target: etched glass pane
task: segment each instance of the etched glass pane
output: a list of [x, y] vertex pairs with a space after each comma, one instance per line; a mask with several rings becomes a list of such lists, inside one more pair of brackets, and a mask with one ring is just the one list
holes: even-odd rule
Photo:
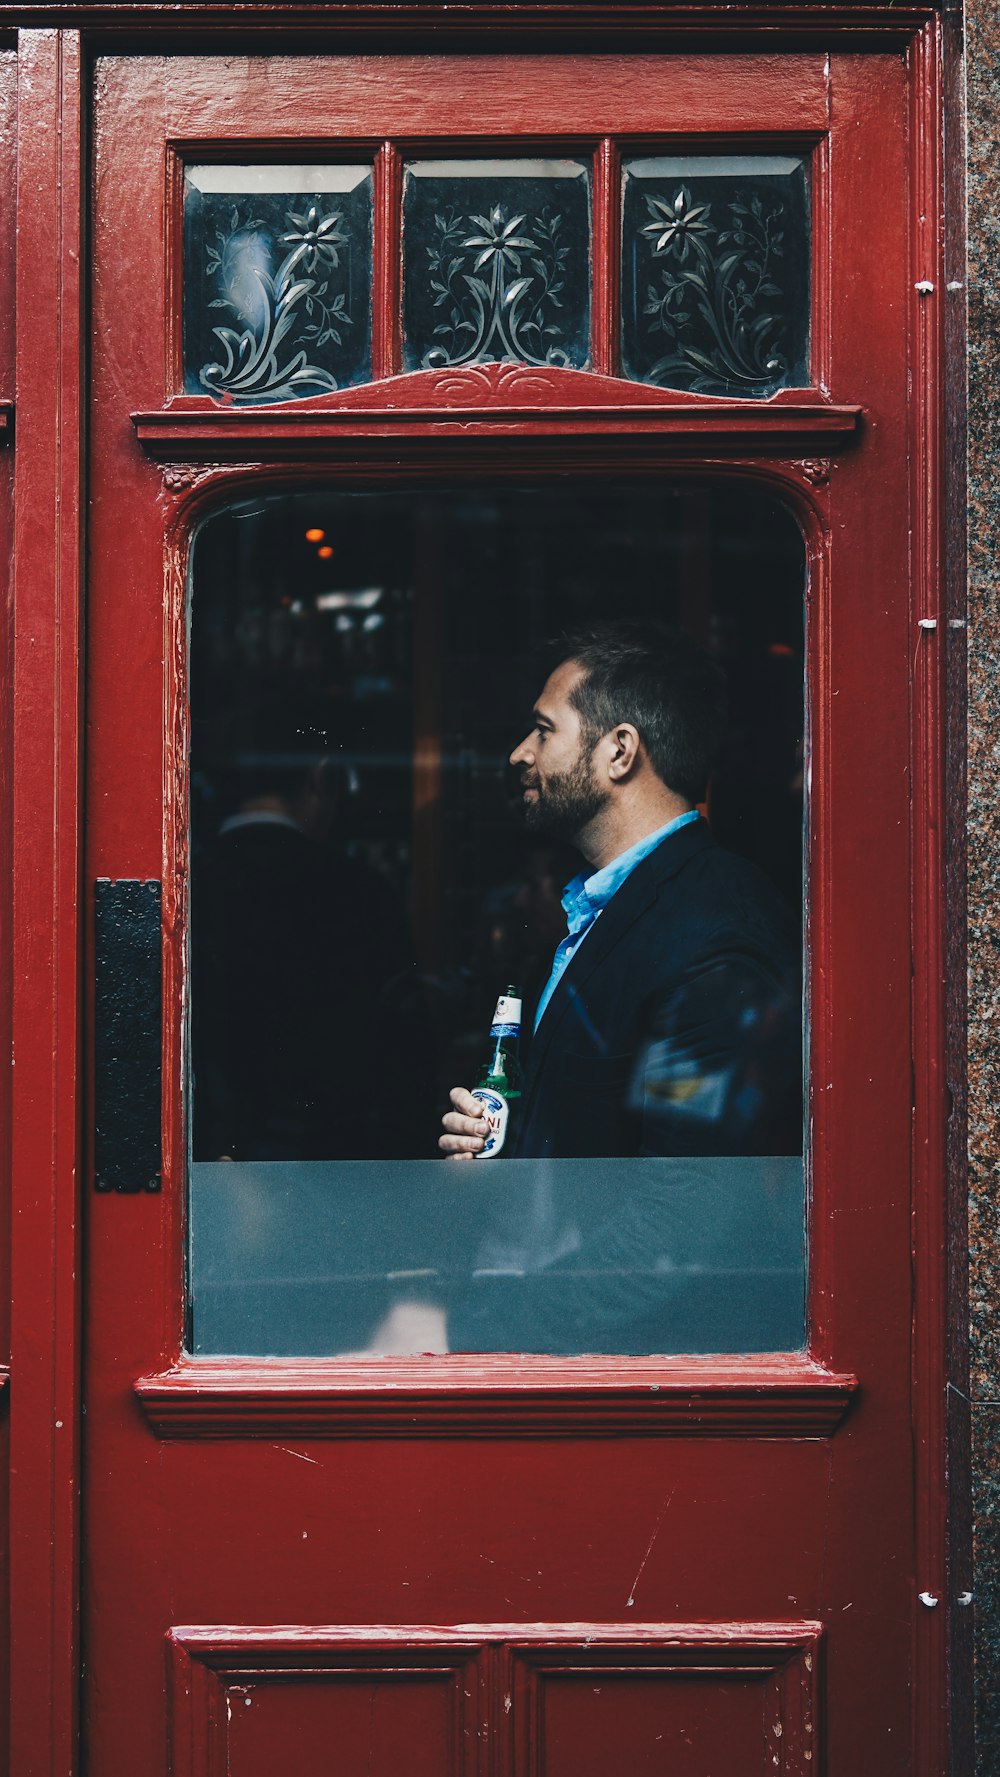
[[210, 393], [237, 403], [266, 403], [313, 396], [371, 378], [371, 288], [372, 180], [369, 166], [245, 166], [205, 165], [187, 168], [185, 183], [184, 240], [184, 389], [190, 393]]
[[634, 380], [706, 394], [765, 397], [780, 388], [808, 383], [810, 284], [809, 196], [805, 164], [799, 157], [745, 156], [662, 157], [631, 160], [624, 169], [622, 330], [623, 370]]
[[590, 295], [590, 217], [588, 168], [583, 162], [526, 159], [412, 163], [405, 172], [403, 211], [404, 367], [409, 370], [498, 361], [581, 368], [587, 365]]

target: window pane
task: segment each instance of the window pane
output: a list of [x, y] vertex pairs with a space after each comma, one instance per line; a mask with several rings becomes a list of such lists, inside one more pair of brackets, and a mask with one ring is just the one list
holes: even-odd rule
[[[270, 495], [212, 518], [197, 536], [192, 573], [191, 1295], [194, 1350], [287, 1354], [368, 1350], [689, 1351], [793, 1348], [802, 1343], [805, 1264], [799, 958], [802, 888], [804, 547], [788, 512], [750, 489], [658, 483]], [[608, 617], [667, 618], [729, 677], [730, 724], [699, 817], [662, 839], [610, 895], [531, 1037], [556, 950], [568, 937], [563, 886], [595, 868], [562, 833], [535, 822], [508, 761], [543, 687], [543, 639]], [[475, 1085], [491, 1050], [492, 1009], [514, 983], [522, 1000], [526, 1073], [521, 1118], [499, 1167], [434, 1158], [450, 1087]], [[701, 852], [715, 859], [701, 885], [679, 902], [670, 885]], [[581, 779], [551, 772], [552, 805]]]
[[370, 166], [203, 166], [188, 167], [185, 178], [184, 243], [184, 335], [185, 391], [212, 394], [240, 403], [265, 403], [313, 396], [371, 378], [371, 277], [372, 187]]
[[624, 168], [622, 333], [624, 373], [635, 380], [706, 394], [761, 397], [808, 382], [810, 259], [808, 189], [804, 162], [791, 158], [753, 156], [632, 159]]
[[589, 169], [582, 161], [524, 160], [414, 162], [405, 169], [403, 214], [404, 366], [408, 370], [504, 360], [582, 368], [587, 364], [590, 293]]

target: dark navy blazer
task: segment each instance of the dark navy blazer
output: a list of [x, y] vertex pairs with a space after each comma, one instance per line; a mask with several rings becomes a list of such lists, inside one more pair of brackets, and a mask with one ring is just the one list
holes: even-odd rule
[[575, 1157], [650, 1154], [787, 1154], [802, 1151], [800, 958], [795, 922], [775, 889], [754, 865], [719, 846], [703, 821], [671, 834], [633, 871], [604, 909], [563, 973], [528, 1050], [517, 1156]]

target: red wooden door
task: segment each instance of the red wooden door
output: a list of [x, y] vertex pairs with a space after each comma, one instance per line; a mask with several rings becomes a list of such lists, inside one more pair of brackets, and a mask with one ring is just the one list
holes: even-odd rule
[[[921, 72], [892, 54], [750, 56], [99, 59], [94, 70], [86, 882], [162, 882], [162, 1166], [135, 1191], [91, 1190], [87, 1207], [84, 1643], [87, 1764], [94, 1777], [207, 1772], [253, 1777], [285, 1759], [298, 1772], [574, 1771], [910, 1773], [925, 1768], [910, 1682], [933, 1675], [940, 1564], [934, 1512], [914, 1483], [914, 1361], [937, 1363], [935, 1310], [916, 1298], [910, 1233], [926, 1238], [937, 1177], [927, 1073], [928, 1005], [926, 814], [934, 799], [910, 688], [935, 637], [920, 523], [932, 548], [921, 302], [920, 166], [906, 162]], [[185, 987], [189, 856], [187, 581], [193, 532], [206, 516], [281, 490], [614, 480], [708, 483], [734, 476], [785, 502], [802, 530], [808, 562], [810, 1093], [809, 1315], [806, 1349], [727, 1355], [340, 1357], [191, 1354], [186, 1347]], [[619, 362], [619, 165], [628, 155], [804, 155], [811, 199], [808, 372], [797, 386], [741, 399], [629, 379]], [[374, 167], [371, 374], [346, 388], [306, 387], [307, 402], [249, 399], [220, 353], [222, 392], [183, 395], [182, 204], [190, 166], [327, 162]], [[580, 157], [589, 165], [593, 274], [586, 367], [457, 361], [406, 372], [398, 224], [404, 163], [458, 155]]]

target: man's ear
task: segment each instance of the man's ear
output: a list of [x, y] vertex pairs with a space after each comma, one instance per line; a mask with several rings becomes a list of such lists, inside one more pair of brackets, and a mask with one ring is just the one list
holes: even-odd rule
[[608, 763], [608, 775], [613, 781], [622, 782], [633, 773], [637, 765], [641, 744], [637, 729], [632, 724], [619, 724], [610, 733], [608, 738], [612, 747]]

